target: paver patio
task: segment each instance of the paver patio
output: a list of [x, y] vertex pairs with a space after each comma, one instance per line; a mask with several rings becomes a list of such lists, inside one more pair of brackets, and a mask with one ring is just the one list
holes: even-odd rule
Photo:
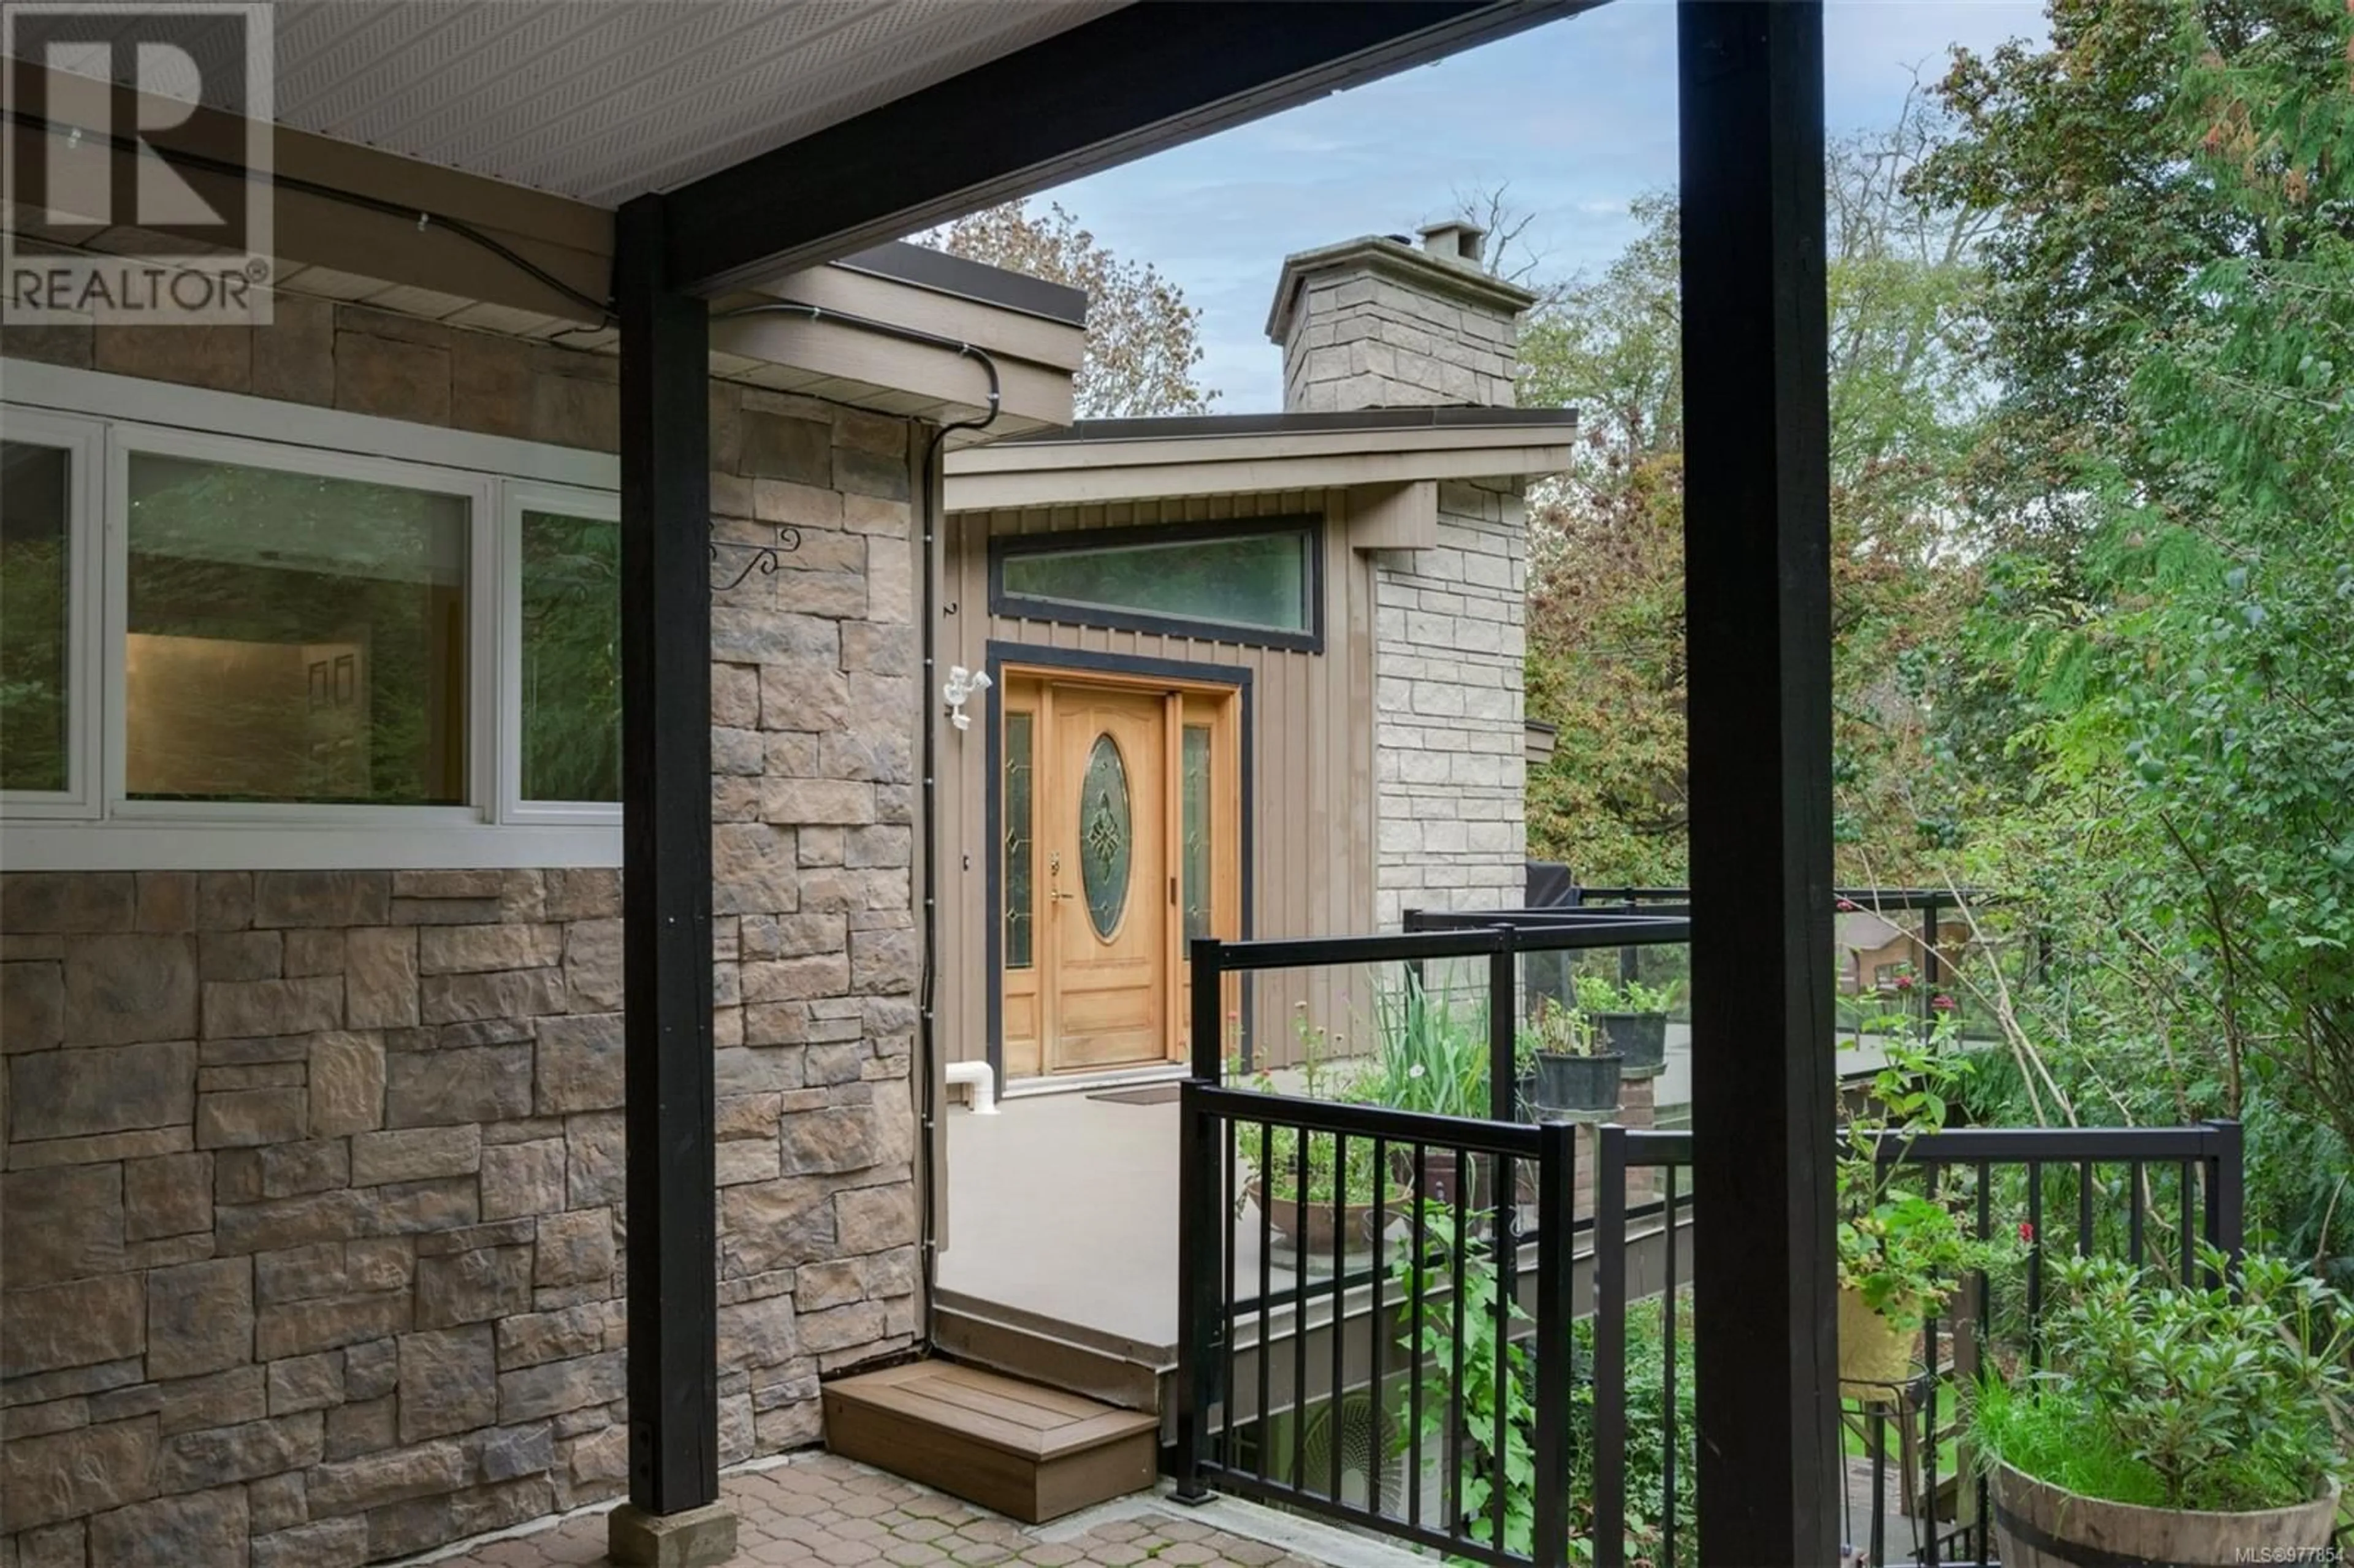
[[[1182, 1516], [1185, 1510], [1141, 1500], [1135, 1514], [1085, 1527], [1028, 1526], [837, 1456], [812, 1452], [774, 1467], [722, 1477], [722, 1495], [739, 1513], [739, 1562], [771, 1568], [961, 1565], [1033, 1564], [1046, 1568], [1084, 1563], [1122, 1568], [1143, 1563], [1225, 1568], [1319, 1568], [1316, 1563], [1276, 1546], [1225, 1532]], [[547, 1529], [476, 1545], [435, 1560], [440, 1568], [567, 1568], [605, 1562], [606, 1519], [602, 1511], [571, 1517]]]

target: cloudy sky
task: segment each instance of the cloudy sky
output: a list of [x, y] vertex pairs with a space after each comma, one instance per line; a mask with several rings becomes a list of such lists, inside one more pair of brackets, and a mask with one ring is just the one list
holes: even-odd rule
[[[1674, 8], [1667, 0], [1618, 0], [1599, 9], [1078, 182], [1050, 192], [1120, 255], [1155, 262], [1204, 313], [1203, 384], [1219, 389], [1219, 412], [1258, 411], [1280, 407], [1280, 354], [1262, 332], [1277, 271], [1284, 254], [1370, 232], [1405, 232], [1451, 211], [1454, 195], [1509, 183], [1511, 202], [1535, 216], [1526, 238], [1543, 255], [1548, 276], [1606, 266], [1629, 238], [1628, 198], [1674, 180]], [[1933, 80], [1953, 43], [1987, 49], [2009, 37], [2043, 36], [2038, 0], [1833, 0], [1827, 5], [1828, 121], [1834, 133], [1889, 123], [1915, 76]]]

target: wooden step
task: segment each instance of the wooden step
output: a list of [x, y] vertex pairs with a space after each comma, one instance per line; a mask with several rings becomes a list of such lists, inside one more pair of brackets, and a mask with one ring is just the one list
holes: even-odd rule
[[844, 1378], [823, 1386], [825, 1441], [831, 1450], [1034, 1524], [1155, 1484], [1158, 1418], [982, 1370], [934, 1360]]

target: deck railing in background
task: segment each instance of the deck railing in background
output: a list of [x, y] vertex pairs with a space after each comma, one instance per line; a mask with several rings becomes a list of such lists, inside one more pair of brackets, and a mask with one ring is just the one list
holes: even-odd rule
[[[2178, 1278], [2201, 1277], [2196, 1252], [2201, 1241], [2236, 1257], [2243, 1246], [2242, 1128], [2232, 1121], [2177, 1128], [1967, 1128], [1880, 1141], [1879, 1161], [1936, 1177], [1956, 1174], [1975, 1236], [2017, 1235], [2020, 1263], [2001, 1279], [1974, 1275], [1943, 1314], [1925, 1323], [1917, 1375], [1843, 1401], [1842, 1445], [1863, 1449], [1851, 1471], [1850, 1539], [1870, 1563], [1986, 1564], [1994, 1559], [1987, 1482], [1969, 1471], [1956, 1426], [1962, 1388], [1989, 1363], [2040, 1365], [2048, 1259], [2099, 1254], [2160, 1266]], [[1630, 1510], [1651, 1522], [1658, 1537], [1646, 1559], [1663, 1567], [1697, 1561], [1675, 1508], [1678, 1470], [1690, 1470], [1691, 1433], [1678, 1430], [1676, 1387], [1691, 1372], [1682, 1363], [1681, 1281], [1670, 1272], [1658, 1293], [1664, 1397], [1657, 1433], [1635, 1431], [1628, 1414], [1629, 1313], [1649, 1292], [1629, 1287], [1629, 1215], [1640, 1221], [1655, 1205], [1628, 1203], [1628, 1172], [1654, 1168], [1670, 1213], [1687, 1213], [1693, 1135], [1606, 1127], [1597, 1138], [1594, 1233], [1595, 1568], [1625, 1568]], [[1627, 1478], [1632, 1444], [1656, 1443], [1658, 1493], [1631, 1498]], [[1892, 1541], [1891, 1526], [1902, 1523], [1909, 1540]]]
[[[1181, 1498], [1220, 1490], [1299, 1509], [1473, 1563], [1560, 1567], [1573, 1552], [1609, 1568], [1638, 1561], [1670, 1568], [1699, 1560], [1677, 1499], [1690, 1489], [1691, 1435], [1678, 1412], [1690, 1379], [1687, 1240], [1705, 1203], [1686, 1179], [1694, 1135], [1606, 1127], [1596, 1133], [1592, 1219], [1579, 1220], [1575, 1128], [1430, 1116], [1234, 1088], [1221, 1083], [1222, 977], [1269, 969], [1485, 959], [1493, 1107], [1511, 1118], [1520, 959], [1532, 952], [1683, 942], [1681, 916], [1588, 910], [1437, 917], [1441, 928], [1362, 938], [1193, 945], [1193, 1065], [1182, 1103], [1180, 1312], [1175, 1464]], [[1977, 1234], [2020, 1236], [2020, 1266], [2000, 1280], [1975, 1277], [1924, 1333], [1924, 1372], [1845, 1407], [1843, 1437], [1856, 1455], [1861, 1499], [1850, 1536], [1870, 1563], [1986, 1563], [1992, 1556], [1987, 1499], [1954, 1430], [1959, 1388], [1986, 1364], [2040, 1363], [2046, 1259], [2062, 1253], [2106, 1252], [2189, 1274], [2200, 1239], [2235, 1253], [2241, 1243], [2241, 1140], [2234, 1123], [2177, 1128], [1958, 1129], [1882, 1145], [1882, 1161], [1958, 1179]], [[1645, 1366], [1646, 1425], [1629, 1419], [1630, 1328], [1659, 1310], [1658, 1366]], [[1647, 1200], [1629, 1202], [1629, 1176], [1655, 1171]], [[1643, 1486], [1630, 1494], [1629, 1467], [1640, 1453]]]

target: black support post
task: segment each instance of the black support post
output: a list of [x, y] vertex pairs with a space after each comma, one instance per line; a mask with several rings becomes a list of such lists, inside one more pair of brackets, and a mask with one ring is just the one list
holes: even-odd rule
[[[1537, 1416], [1533, 1456], [1538, 1478], [1566, 1478], [1572, 1470], [1575, 1338], [1568, 1330], [1575, 1308], [1575, 1127], [1554, 1122], [1540, 1128], [1538, 1220], [1538, 1337], [1533, 1396]], [[1536, 1486], [1532, 1554], [1536, 1568], [1567, 1568], [1571, 1526], [1568, 1487], [1557, 1480]], [[1511, 1178], [1508, 1172], [1500, 1184], [1510, 1192]]]
[[1812, 1567], [1836, 1561], [1840, 1548], [1834, 1271], [1828, 440], [1822, 6], [1819, 0], [1765, 5], [1681, 0], [1679, 49], [1693, 1038], [1694, 1181], [1705, 1215], [1695, 1228], [1700, 1532], [1703, 1563]]
[[[620, 327], [621, 641], [630, 1460], [630, 1502], [610, 1527], [616, 1562], [715, 1561], [719, 1523], [732, 1553], [733, 1521], [705, 1519], [717, 1497], [716, 1324], [708, 534], [708, 320], [704, 302], [669, 288], [663, 271], [667, 224], [661, 196], [634, 198], [616, 215], [616, 290]], [[682, 1552], [675, 1528], [692, 1529], [700, 1539]], [[699, 1522], [673, 1528], [676, 1515]]]

